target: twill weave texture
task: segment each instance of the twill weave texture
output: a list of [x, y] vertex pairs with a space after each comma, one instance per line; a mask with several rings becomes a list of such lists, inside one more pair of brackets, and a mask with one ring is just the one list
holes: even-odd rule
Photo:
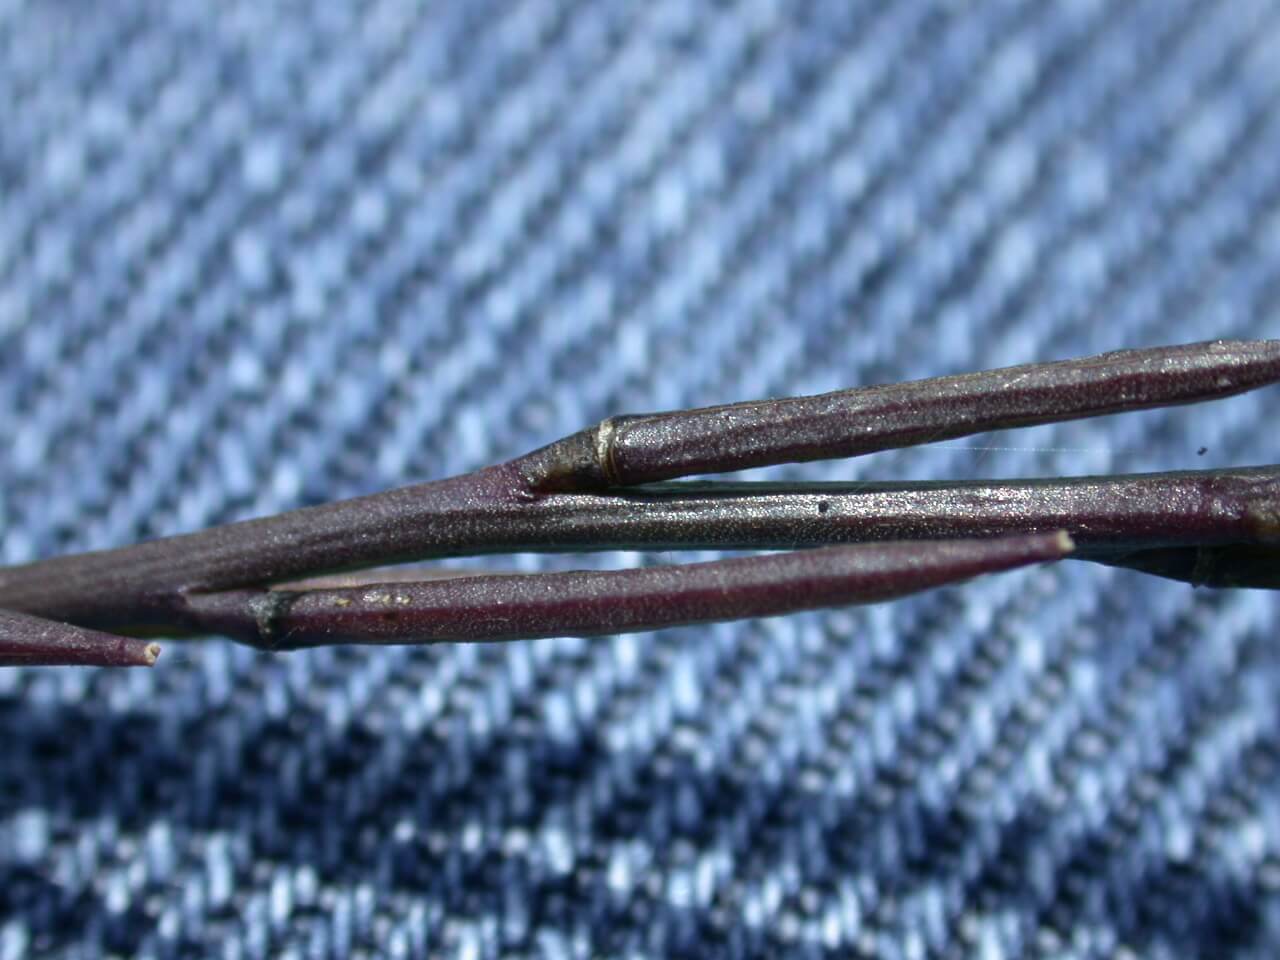
[[[805, 393], [1143, 345], [1280, 334], [1280, 4], [1255, 0], [896, 2], [471, 0], [467, 3], [0, 0], [0, 559], [8, 563], [116, 545], [457, 473], [518, 454], [612, 414]], [[222, 641], [170, 643], [153, 671], [0, 670], [0, 957], [766, 957], [1270, 957], [1280, 950], [1280, 605], [1267, 593], [1203, 591], [1083, 563], [1062, 563], [872, 608], [591, 640], [263, 654]], [[758, 471], [760, 477], [858, 480], [1101, 473], [1272, 463], [1280, 459], [1280, 389], [1220, 403], [989, 435], [849, 461]], [[650, 563], [673, 557], [603, 555], [493, 560], [524, 570]]]

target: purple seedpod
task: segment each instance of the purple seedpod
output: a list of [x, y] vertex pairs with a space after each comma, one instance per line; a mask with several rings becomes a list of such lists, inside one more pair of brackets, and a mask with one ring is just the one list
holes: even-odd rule
[[[452, 478], [107, 551], [55, 558], [0, 570], [0, 607], [46, 620], [10, 619], [0, 637], [0, 662], [58, 662], [54, 642], [27, 635], [58, 627], [188, 635], [223, 632], [260, 645], [516, 638], [571, 633], [597, 633], [783, 613], [806, 608], [886, 599], [1001, 567], [1003, 552], [1076, 540], [1078, 557], [1211, 586], [1280, 588], [1280, 466], [1121, 476], [918, 483], [772, 484], [664, 482], [692, 474], [850, 455], [1009, 428], [1225, 397], [1280, 381], [1280, 341], [1223, 341], [1141, 350], [801, 397], [647, 415], [615, 417], [514, 460]], [[879, 544], [723, 561], [713, 564], [614, 572], [395, 580], [395, 591], [295, 582], [327, 573], [435, 558], [521, 551], [698, 548], [729, 549], [815, 548], [863, 541]], [[84, 643], [116, 646], [93, 662], [142, 654], [119, 638], [97, 633]], [[367, 598], [383, 594], [409, 600], [381, 603]]]
[[110, 634], [15, 612], [0, 610], [0, 666], [34, 665], [57, 666], [111, 666], [115, 667], [152, 666], [161, 652], [159, 645], [140, 639]]
[[[615, 417], [527, 457], [530, 482], [541, 489], [631, 486], [679, 477], [785, 463], [837, 458], [952, 439], [981, 432], [1212, 400], [1280, 381], [1280, 340], [1243, 342], [1223, 341], [1140, 350], [1123, 350], [1082, 359], [1015, 366], [988, 371], [838, 391], [815, 396], [756, 401], [657, 414]], [[589, 450], [589, 456], [572, 457], [574, 449]]]
[[1069, 536], [1059, 532], [987, 539], [847, 545], [690, 564], [618, 570], [524, 574], [468, 575], [419, 581], [396, 581], [338, 588], [236, 591], [191, 596], [191, 609], [203, 628], [275, 650], [338, 643], [399, 643], [508, 640], [559, 635], [590, 636], [790, 613], [809, 609], [882, 602], [981, 575], [1062, 558], [1073, 549]]

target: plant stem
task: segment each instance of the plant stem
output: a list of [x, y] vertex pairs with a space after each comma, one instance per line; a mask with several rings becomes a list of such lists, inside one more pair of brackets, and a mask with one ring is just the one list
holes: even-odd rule
[[200, 628], [275, 650], [338, 643], [384, 643], [505, 640], [562, 635], [586, 636], [779, 614], [807, 609], [884, 601], [979, 575], [1061, 558], [1073, 548], [1068, 535], [1055, 533], [981, 540], [841, 546], [677, 566], [525, 575], [485, 575], [299, 591], [263, 589], [192, 595], [191, 608]]
[[779, 463], [838, 458], [956, 438], [985, 431], [1062, 421], [1221, 398], [1280, 381], [1280, 340], [1226, 341], [1113, 352], [1082, 359], [1023, 365], [982, 372], [845, 390], [815, 396], [757, 401], [658, 414], [615, 417], [525, 457], [522, 469], [534, 489], [594, 489], [635, 485], [692, 475], [729, 471]]
[[152, 666], [160, 653], [159, 645], [139, 639], [113, 635], [19, 613], [0, 610], [0, 667], [33, 664], [56, 666], [80, 665], [89, 666]]
[[859, 540], [937, 540], [1066, 530], [1081, 543], [1080, 556], [1214, 585], [1275, 586], [1280, 540], [1280, 467], [1069, 479], [900, 484], [792, 485], [649, 483], [689, 474], [853, 454], [968, 435], [980, 431], [1212, 399], [1280, 381], [1280, 340], [1164, 347], [795, 398], [612, 419], [511, 461], [452, 478], [117, 549], [0, 569], [0, 608], [96, 628], [124, 631], [200, 632], [210, 625], [198, 597], [227, 591], [252, 590], [311, 575], [442, 556], [534, 550], [808, 547]]

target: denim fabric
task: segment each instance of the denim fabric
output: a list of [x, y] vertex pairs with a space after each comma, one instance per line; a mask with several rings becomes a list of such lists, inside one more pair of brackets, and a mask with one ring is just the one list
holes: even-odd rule
[[[610, 414], [799, 393], [1159, 343], [1280, 334], [1280, 4], [1255, 0], [808, 2], [761, 0], [350, 2], [0, 0], [0, 553], [6, 563], [113, 545], [455, 473], [518, 454]], [[491, 646], [321, 650], [273, 657], [221, 641], [170, 643], [154, 671], [0, 670], [0, 957], [650, 956], [1109, 957], [1275, 956], [1280, 933], [1280, 601], [1265, 593], [1198, 590], [1080, 562], [987, 579], [887, 606], [596, 640], [562, 639]], [[1276, 462], [1280, 389], [1209, 405], [1046, 427], [759, 475], [844, 479], [1051, 475]], [[519, 568], [651, 562], [654, 557], [516, 558]]]

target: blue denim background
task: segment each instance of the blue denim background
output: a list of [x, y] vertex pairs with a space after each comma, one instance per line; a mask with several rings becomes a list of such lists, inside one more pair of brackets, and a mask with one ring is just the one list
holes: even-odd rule
[[[487, 0], [436, 4], [0, 0], [0, 548], [6, 562], [117, 544], [463, 471], [519, 453], [610, 414], [790, 394], [1157, 343], [1280, 333], [1280, 5], [1252, 0], [851, 2]], [[588, 641], [568, 639], [485, 647], [320, 650], [274, 658], [222, 642], [170, 644], [155, 671], [0, 670], [0, 957], [657, 956], [1109, 957], [1272, 956], [1280, 939], [1280, 602], [1264, 593], [1206, 591], [1070, 562], [875, 608]], [[1027, 476], [1276, 462], [1280, 390], [1215, 404], [1044, 428], [761, 475], [824, 478]], [[523, 569], [653, 558], [518, 558]]]

